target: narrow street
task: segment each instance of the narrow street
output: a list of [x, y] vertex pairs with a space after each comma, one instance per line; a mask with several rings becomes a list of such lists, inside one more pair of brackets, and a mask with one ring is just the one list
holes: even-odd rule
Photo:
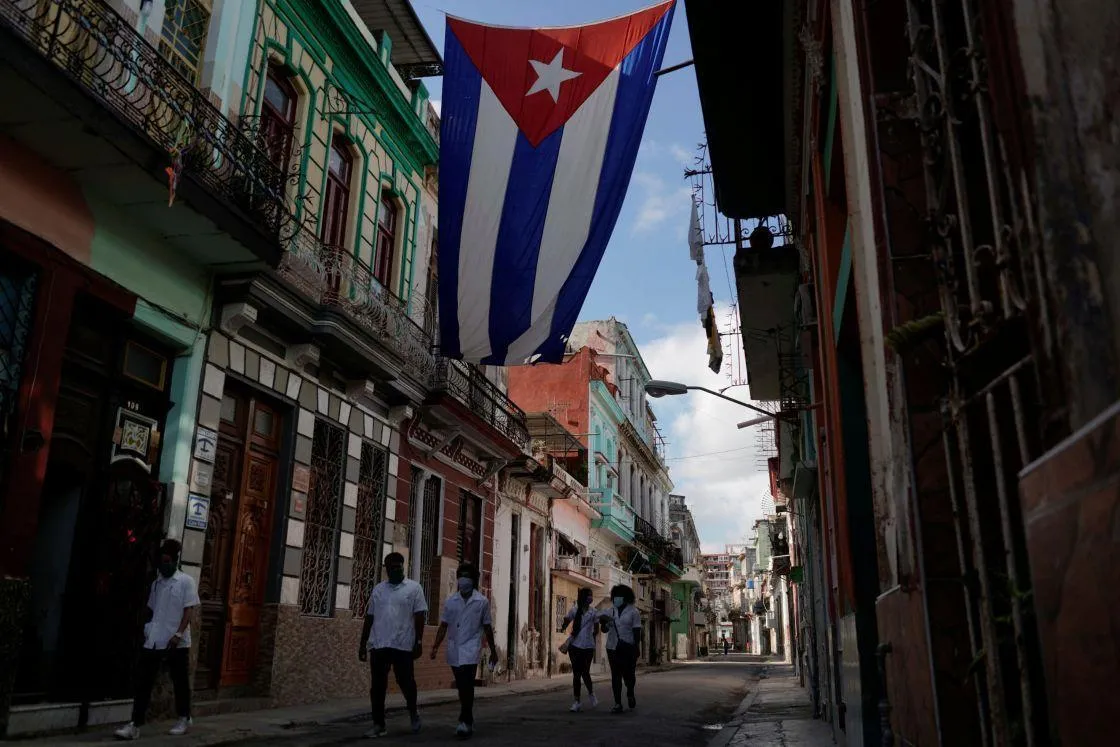
[[[748, 745], [760, 747], [823, 747], [832, 743], [826, 724], [812, 720], [805, 691], [798, 687], [788, 665], [761, 662], [758, 658], [733, 654], [708, 661], [678, 665], [666, 671], [639, 674], [637, 711], [611, 715], [609, 682], [597, 682], [598, 708], [570, 714], [570, 692], [554, 680], [551, 691], [530, 690], [524, 694], [488, 693], [481, 687], [476, 709], [476, 739], [493, 746], [533, 744], [628, 747], [669, 744], [685, 747]], [[292, 747], [319, 747], [364, 742], [363, 736], [370, 724], [365, 714], [355, 714], [352, 700], [341, 704], [322, 704], [313, 708], [279, 709], [199, 719], [191, 733], [184, 737], [167, 737], [168, 722], [147, 725], [144, 732], [143, 744], [188, 747], [280, 744]], [[388, 714], [389, 744], [444, 744], [452, 740], [459, 707], [445, 699], [438, 705], [422, 706], [423, 730], [417, 735], [410, 734], [407, 718], [398, 705]], [[112, 744], [111, 729], [29, 742], [46, 746]], [[400, 697], [391, 696], [391, 708]]]

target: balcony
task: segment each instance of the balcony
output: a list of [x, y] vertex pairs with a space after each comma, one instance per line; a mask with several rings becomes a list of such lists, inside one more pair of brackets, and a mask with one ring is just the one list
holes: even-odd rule
[[[314, 310], [304, 323], [331, 352], [331, 359], [359, 370], [376, 369], [386, 380], [406, 375], [416, 380], [419, 390], [426, 390], [436, 369], [433, 340], [409, 315], [403, 302], [384, 287], [368, 266], [347, 249], [324, 245], [308, 226], [294, 226], [284, 244], [285, 251], [277, 273], [278, 277], [310, 303]], [[339, 317], [354, 326], [350, 331], [339, 323]], [[379, 349], [369, 345], [370, 338], [379, 344]]]
[[683, 566], [682, 551], [667, 538], [660, 534], [652, 524], [640, 516], [635, 516], [635, 541], [645, 549], [657, 562], [662, 569], [667, 570], [677, 576], [681, 574]]
[[480, 371], [460, 361], [437, 357], [431, 379], [432, 394], [429, 399], [433, 415], [463, 429], [469, 439], [486, 450], [507, 458], [526, 453], [530, 447], [525, 413]]
[[581, 585], [589, 585], [600, 587], [605, 586], [605, 569], [595, 565], [590, 557], [572, 555], [570, 556], [556, 556], [553, 565], [553, 571]]
[[[292, 220], [284, 197], [289, 176], [269, 159], [251, 125], [236, 126], [103, 0], [0, 0], [0, 84], [6, 92], [0, 105], [0, 130], [65, 172], [88, 193], [111, 204], [128, 207], [129, 217], [203, 265], [245, 266], [260, 261], [275, 266], [282, 256], [280, 237]], [[168, 166], [180, 164], [176, 210], [168, 210]]]
[[637, 517], [632, 507], [627, 504], [612, 488], [597, 488], [590, 491], [592, 505], [601, 513], [601, 518], [593, 523], [596, 528], [602, 527], [610, 529], [619, 541], [624, 544], [632, 542], [635, 536], [635, 521]]

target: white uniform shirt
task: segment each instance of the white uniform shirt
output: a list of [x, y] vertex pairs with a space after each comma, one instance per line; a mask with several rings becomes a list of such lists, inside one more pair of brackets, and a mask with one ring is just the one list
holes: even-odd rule
[[469, 599], [464, 599], [460, 593], [455, 593], [446, 600], [441, 615], [441, 622], [447, 624], [447, 663], [452, 667], [475, 665], [479, 663], [481, 650], [483, 626], [492, 625], [489, 600], [475, 589]]
[[413, 651], [416, 641], [414, 614], [427, 612], [427, 605], [423, 589], [417, 582], [405, 578], [400, 585], [393, 585], [387, 581], [379, 584], [373, 590], [367, 609], [367, 615], [373, 616], [373, 625], [367, 645], [370, 649], [390, 648], [407, 651]]
[[636, 641], [636, 629], [640, 630], [642, 626], [640, 613], [634, 605], [628, 605], [620, 611], [614, 607], [603, 616], [610, 622], [606, 646], [607, 650], [615, 650], [620, 639], [623, 643], [634, 645]]
[[[582, 649], [595, 649], [595, 631], [599, 621], [600, 613], [590, 606], [584, 612], [578, 634], [573, 633], [571, 646]], [[577, 615], [577, 606], [573, 605], [564, 619], [571, 622], [574, 630], [574, 621]]]
[[[152, 584], [147, 605], [153, 612], [152, 620], [144, 626], [145, 640], [144, 647], [148, 649], [164, 649], [178, 630], [181, 623], [184, 610], [200, 604], [194, 579], [186, 573], [177, 570], [169, 579], [159, 575]], [[191, 644], [190, 627], [188, 624], [177, 647], [190, 649]]]

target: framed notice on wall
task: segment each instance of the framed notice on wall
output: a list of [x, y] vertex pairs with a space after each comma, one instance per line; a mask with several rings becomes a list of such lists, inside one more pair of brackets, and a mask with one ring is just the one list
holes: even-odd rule
[[208, 522], [209, 508], [210, 499], [208, 497], [192, 493], [188, 495], [185, 525], [190, 528], [201, 530], [205, 530]]
[[111, 464], [126, 460], [135, 462], [150, 474], [159, 442], [158, 421], [123, 407], [118, 407], [110, 459]]

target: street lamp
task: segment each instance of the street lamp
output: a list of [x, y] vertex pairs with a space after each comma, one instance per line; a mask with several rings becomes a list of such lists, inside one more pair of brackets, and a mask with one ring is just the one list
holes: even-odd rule
[[[737, 399], [732, 398], [713, 390], [697, 386], [691, 386], [676, 382], [657, 380], [653, 380], [645, 385], [645, 390], [648, 395], [655, 398], [683, 395], [690, 391], [701, 391], [752, 410], [766, 416], [767, 419], [774, 418], [774, 414], [763, 409]], [[755, 424], [751, 420], [739, 425], [740, 428]]]

